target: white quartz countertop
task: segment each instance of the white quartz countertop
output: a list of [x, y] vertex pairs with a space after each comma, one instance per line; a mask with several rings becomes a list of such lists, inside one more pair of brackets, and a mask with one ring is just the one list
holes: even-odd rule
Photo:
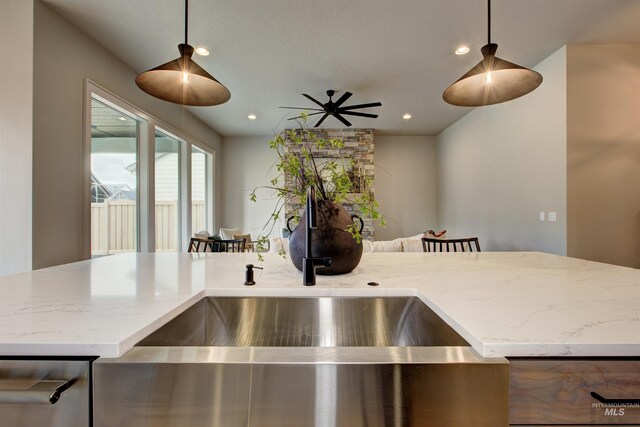
[[[260, 271], [256, 271], [256, 286], [243, 287], [245, 264], [259, 264], [256, 254], [122, 254], [0, 278], [0, 355], [87, 355], [117, 357], [129, 350], [134, 344], [205, 296], [377, 296], [416, 295], [464, 337], [481, 356], [640, 356], [640, 270], [534, 252], [483, 252], [470, 254], [396, 253], [365, 253], [360, 264], [352, 273], [338, 276], [318, 276], [316, 287], [302, 287], [301, 275], [289, 261], [268, 253]], [[377, 287], [367, 286], [371, 281], [379, 283]]]

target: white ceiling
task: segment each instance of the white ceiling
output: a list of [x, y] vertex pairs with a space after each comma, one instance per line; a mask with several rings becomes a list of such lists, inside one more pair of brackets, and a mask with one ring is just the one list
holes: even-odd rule
[[[345, 105], [382, 101], [383, 106], [368, 111], [381, 114], [377, 119], [352, 118], [353, 126], [373, 128], [380, 134], [405, 135], [435, 135], [467, 113], [468, 109], [448, 105], [440, 98], [443, 90], [481, 59], [479, 48], [487, 42], [486, 0], [190, 0], [189, 43], [195, 46], [204, 45], [212, 52], [208, 57], [195, 57], [196, 62], [230, 89], [232, 96], [228, 103], [213, 107], [189, 107], [192, 112], [223, 135], [271, 135], [275, 129], [283, 129], [282, 117], [295, 115], [295, 110], [282, 110], [278, 106], [315, 107], [300, 94], [307, 93], [324, 102], [326, 89], [335, 89], [338, 98], [344, 90], [355, 93]], [[640, 0], [492, 0], [492, 41], [499, 44], [498, 56], [524, 66], [532, 67], [564, 45], [575, 43], [640, 43]], [[184, 41], [184, 0], [43, 0], [140, 73], [177, 57], [177, 45]], [[452, 51], [460, 44], [470, 45], [471, 53], [457, 57]], [[330, 116], [322, 126], [341, 127], [340, 122]], [[414, 117], [408, 122], [401, 118], [407, 111]], [[254, 122], [246, 118], [251, 113], [258, 115]]]

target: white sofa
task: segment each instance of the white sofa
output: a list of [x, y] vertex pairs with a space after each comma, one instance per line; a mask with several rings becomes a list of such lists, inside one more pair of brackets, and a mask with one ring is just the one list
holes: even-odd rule
[[[422, 242], [421, 238], [425, 235], [421, 233], [412, 237], [398, 238], [388, 241], [375, 241], [363, 240], [363, 252], [423, 252]], [[278, 253], [282, 248], [287, 253], [289, 244], [288, 238], [272, 237], [270, 240], [270, 245], [269, 252]]]

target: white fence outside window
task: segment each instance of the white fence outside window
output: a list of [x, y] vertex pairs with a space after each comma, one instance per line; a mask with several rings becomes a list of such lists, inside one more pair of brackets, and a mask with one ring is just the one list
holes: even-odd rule
[[[129, 200], [109, 200], [102, 203], [91, 203], [91, 239], [92, 245], [91, 252], [93, 256], [100, 256], [128, 252], [133, 252], [137, 251], [136, 202]], [[158, 201], [155, 206], [156, 218], [156, 252], [180, 252], [178, 245], [178, 207], [176, 201]], [[206, 218], [204, 201], [192, 201], [192, 229], [197, 230], [206, 229]]]

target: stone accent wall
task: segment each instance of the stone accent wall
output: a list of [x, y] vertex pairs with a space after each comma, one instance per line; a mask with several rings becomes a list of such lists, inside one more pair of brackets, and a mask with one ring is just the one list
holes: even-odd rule
[[[344, 143], [344, 148], [338, 149], [314, 150], [312, 153], [315, 159], [330, 158], [340, 158], [353, 159], [355, 163], [353, 174], [353, 180], [357, 191], [359, 192], [361, 183], [364, 177], [370, 178], [372, 184], [369, 190], [374, 197], [374, 134], [373, 129], [319, 129], [314, 131], [319, 138], [331, 139], [340, 138]], [[285, 205], [285, 219], [296, 214], [302, 215], [304, 208], [304, 201], [295, 200]], [[362, 235], [364, 239], [374, 240], [374, 224], [372, 219], [363, 217], [364, 225]], [[360, 214], [354, 211], [354, 206], [349, 204], [342, 204], [349, 214]], [[286, 152], [299, 152], [299, 147], [286, 146]], [[289, 178], [285, 175], [285, 186], [293, 185]]]

